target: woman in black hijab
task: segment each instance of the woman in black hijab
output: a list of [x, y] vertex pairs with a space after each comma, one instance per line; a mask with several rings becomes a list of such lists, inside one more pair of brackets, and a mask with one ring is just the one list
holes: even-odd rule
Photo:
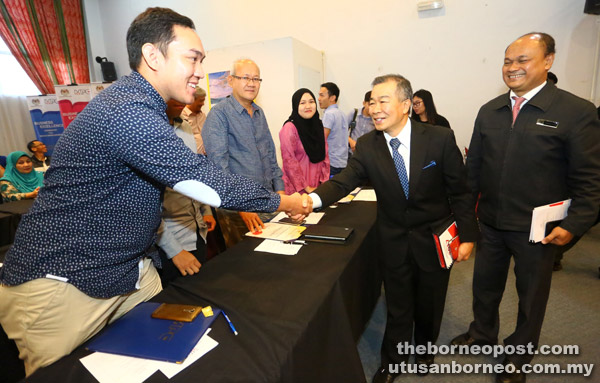
[[279, 134], [283, 164], [283, 176], [286, 194], [301, 193], [309, 193], [322, 183], [329, 179], [329, 160], [323, 126], [318, 114], [316, 100], [313, 93], [304, 87], [295, 92], [292, 98], [292, 113], [283, 126]]

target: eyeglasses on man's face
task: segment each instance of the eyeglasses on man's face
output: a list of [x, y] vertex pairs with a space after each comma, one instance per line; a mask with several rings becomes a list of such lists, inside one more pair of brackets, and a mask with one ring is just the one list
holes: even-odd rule
[[232, 75], [232, 77], [243, 81], [248, 83], [253, 82], [260, 83], [264, 80], [263, 79], [256, 77], [252, 78], [247, 76], [239, 77], [241, 76]]

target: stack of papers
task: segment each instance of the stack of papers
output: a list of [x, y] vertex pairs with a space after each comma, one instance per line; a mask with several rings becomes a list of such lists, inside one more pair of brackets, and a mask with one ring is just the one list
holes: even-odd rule
[[280, 241], [286, 241], [295, 239], [299, 238], [301, 234], [306, 228], [302, 226], [275, 223], [271, 222], [264, 223], [265, 228], [257, 232], [250, 232], [246, 233], [246, 236], [268, 239], [272, 239]]
[[529, 241], [536, 243], [541, 241], [547, 236], [546, 227], [547, 223], [562, 220], [567, 216], [567, 212], [572, 199], [568, 199], [547, 205], [537, 207], [533, 209]]

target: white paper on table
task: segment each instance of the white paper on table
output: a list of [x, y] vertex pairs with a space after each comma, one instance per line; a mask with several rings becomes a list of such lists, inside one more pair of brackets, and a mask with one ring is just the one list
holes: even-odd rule
[[[304, 224], [317, 224], [323, 216], [326, 213], [322, 212], [311, 212], [306, 218]], [[285, 212], [281, 212], [272, 218], [270, 222], [273, 223], [279, 223], [280, 219], [288, 218], [287, 214]]]
[[100, 352], [95, 352], [81, 359], [80, 360], [89, 372], [101, 383], [141, 383], [157, 371], [156, 361]]
[[255, 233], [249, 232], [245, 234], [247, 236], [268, 239], [275, 239], [280, 241], [284, 241], [291, 240], [299, 238], [301, 234], [307, 227], [285, 224], [281, 224], [277, 223], [267, 222], [264, 227], [259, 233]]
[[206, 332], [182, 364], [171, 363], [167, 362], [158, 362], [160, 371], [168, 378], [170, 379], [196, 361], [217, 346], [218, 342], [214, 340], [214, 339], [207, 335], [208, 331]]
[[312, 212], [307, 216], [305, 220], [305, 224], [314, 225], [312, 224], [317, 224], [325, 214], [325, 212]]
[[141, 383], [157, 371], [159, 370], [169, 378], [169, 379], [190, 365], [219, 344], [207, 334], [212, 330], [209, 328], [196, 345], [182, 364], [173, 363], [100, 352], [96, 352], [80, 359], [82, 363], [91, 374], [101, 383]]
[[563, 219], [567, 216], [567, 212], [571, 202], [571, 198], [566, 200], [546, 205], [533, 208], [532, 218], [529, 241], [538, 243], [546, 237], [546, 224], [550, 222], [558, 221]]
[[260, 245], [255, 248], [255, 251], [267, 252], [272, 253], [286, 255], [296, 255], [300, 249], [304, 245], [300, 244], [291, 244], [280, 241], [275, 240], [265, 239]]
[[377, 201], [376, 196], [374, 189], [362, 189], [356, 196], [354, 200], [357, 201]]

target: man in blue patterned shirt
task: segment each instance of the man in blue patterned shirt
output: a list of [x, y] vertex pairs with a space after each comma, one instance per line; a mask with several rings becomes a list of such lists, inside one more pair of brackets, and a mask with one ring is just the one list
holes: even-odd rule
[[55, 148], [52, 167], [46, 173], [45, 185], [29, 213], [23, 217], [12, 248], [0, 273], [0, 322], [8, 337], [15, 340], [25, 365], [27, 375], [67, 354], [137, 304], [150, 298], [162, 289], [154, 264], [161, 266], [157, 254], [148, 250], [154, 242], [161, 215], [161, 193], [165, 186], [207, 204], [248, 211], [268, 211], [283, 210], [295, 214], [304, 213], [300, 196], [280, 196], [241, 176], [225, 174], [203, 156], [193, 153], [175, 134], [166, 117], [166, 100], [173, 99], [188, 104], [194, 101], [195, 87], [204, 75], [201, 64], [205, 56], [203, 46], [190, 19], [165, 8], [149, 8], [134, 20], [127, 33], [127, 46], [132, 73], [122, 78], [90, 102], [64, 133]]
[[[231, 74], [228, 78], [228, 83], [233, 89], [232, 95], [214, 106], [208, 114], [202, 133], [205, 148], [208, 158], [224, 171], [233, 174], [243, 175], [257, 182], [269, 190], [284, 194], [283, 174], [277, 163], [275, 147], [263, 110], [254, 101], [260, 89], [261, 82], [259, 66], [251, 60], [243, 59], [234, 62]], [[217, 214], [225, 239], [227, 247], [231, 247], [243, 239], [247, 231], [257, 231], [264, 227], [263, 221], [272, 219], [273, 215], [264, 214], [260, 215], [250, 212], [236, 212], [220, 209]]]

